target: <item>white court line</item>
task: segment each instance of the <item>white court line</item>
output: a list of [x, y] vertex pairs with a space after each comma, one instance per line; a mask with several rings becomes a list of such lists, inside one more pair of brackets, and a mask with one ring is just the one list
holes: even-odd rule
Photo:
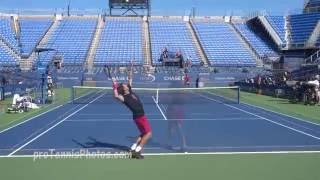
[[265, 108], [250, 104], [241, 102], [241, 104], [245, 104], [245, 105], [260, 109], [265, 110], [263, 111], [268, 111], [276, 114], [284, 116], [295, 119], [301, 121], [306, 122], [304, 123], [308, 123], [318, 126], [320, 126], [320, 124], [313, 122], [304, 120], [300, 118], [292, 116], [278, 112], [270, 110]]
[[[194, 118], [190, 119], [168, 119], [168, 121], [204, 121], [248, 121], [261, 120], [261, 118], [225, 118]], [[108, 122], [127, 121], [131, 122], [133, 120], [127, 119], [120, 119], [114, 118], [116, 119], [82, 119], [84, 120], [78, 119], [69, 119], [64, 122]], [[163, 121], [163, 117], [162, 119], [148, 119], [151, 121]]]
[[[65, 103], [60, 105], [48, 110], [37, 115], [30, 118], [19, 123], [9, 127], [1, 131], [0, 130], [0, 134], [5, 132], [11, 129], [21, 125], [34, 119], [45, 114], [57, 109], [71, 102], [72, 101], [68, 101]], [[76, 100], [85, 96], [89, 94], [88, 93], [75, 99]], [[46, 108], [50, 108], [48, 107], [50, 106], [46, 107]]]
[[11, 129], [21, 125], [25, 123], [38, 117], [50, 112], [61, 107], [62, 106], [66, 104], [62, 104], [62, 105], [57, 106], [53, 108], [41, 113], [26, 120], [14, 125], [7, 128], [1, 131], [0, 130], [0, 134], [5, 132]]
[[82, 105], [77, 105], [77, 106], [70, 109], [57, 117], [51, 122], [45, 125], [45, 126], [34, 131], [28, 136], [24, 138], [16, 144], [12, 146], [11, 145], [11, 149], [14, 149], [21, 144], [22, 144], [30, 138], [36, 135], [40, 132], [47, 128], [48, 127], [49, 127], [57, 121], [55, 120], [59, 120], [62, 119], [65, 115], [69, 115], [68, 114], [73, 112], [75, 110], [81, 106]]
[[[79, 116], [132, 116], [132, 113], [90, 113], [86, 114], [80, 113], [76, 115]], [[159, 115], [159, 113], [146, 113], [149, 115]]]
[[[320, 144], [318, 145], [286, 145], [288, 146], [275, 145], [247, 146], [203, 146], [205, 147], [197, 146], [187, 146], [187, 149], [196, 150], [202, 150], [223, 149], [227, 150], [234, 149], [261, 149], [280, 148], [320, 148]], [[114, 150], [117, 148], [54, 148], [46, 149], [48, 148], [43, 148], [41, 149], [26, 149], [22, 150], [25, 152], [28, 151], [48, 151], [52, 150], [57, 151], [64, 151], [83, 150], [83, 149], [90, 150]], [[143, 149], [148, 150], [168, 150], [164, 147], [146, 147]], [[14, 149], [12, 149], [0, 149], [0, 151], [10, 151]], [[181, 147], [179, 146], [174, 146], [173, 149], [177, 149]]]
[[[285, 114], [284, 113], [278, 112], [268, 109], [262, 107], [247, 103], [241, 102], [239, 103], [242, 104], [256, 108], [261, 109], [265, 111], [274, 113], [276, 114], [285, 116], [291, 118], [307, 123], [312, 124], [318, 126], [320, 126], [320, 123], [317, 123], [305, 120], [300, 118]], [[207, 93], [223, 98], [226, 98], [221, 96], [220, 96], [210, 92]], [[229, 99], [228, 97], [227, 99]]]
[[159, 105], [156, 101], [153, 95], [152, 98], [157, 107], [161, 113], [165, 121], [166, 119], [167, 121], [167, 118], [162, 110]]
[[32, 139], [21, 146], [9, 154], [8, 156], [11, 156], [23, 148], [37, 139], [51, 130], [60, 124], [64, 121], [71, 117], [75, 114], [83, 109], [98, 99], [102, 97], [102, 95], [99, 96], [91, 101], [87, 104], [82, 107], [71, 114], [60, 121], [59, 122], [52, 126], [48, 129]]
[[[288, 126], [282, 124], [269, 119], [258, 115], [247, 111], [236, 107], [228, 104], [224, 104], [223, 102], [224, 105], [229, 107], [243, 112], [254, 116], [262, 119], [272, 123], [275, 124], [276, 124], [283, 127], [299, 133], [313, 138], [319, 140], [320, 140], [320, 137], [315, 136], [311, 134], [305, 132]], [[198, 95], [209, 100], [213, 100], [212, 101], [223, 103], [222, 102], [206, 96], [200, 94]]]
[[[254, 155], [259, 154], [263, 155], [272, 154], [319, 154], [320, 152], [320, 151], [268, 151], [254, 152], [256, 151], [250, 152], [243, 152], [239, 151], [241, 152], [208, 152], [190, 153], [186, 152], [178, 153], [143, 153], [143, 155], [148, 156], [181, 156], [202, 155]], [[118, 153], [114, 154], [110, 153], [102, 154], [98, 154], [94, 153], [96, 154], [74, 154], [54, 155], [37, 155], [38, 158], [45, 157], [69, 157], [71, 158], [76, 157], [102, 157], [119, 156], [128, 155], [128, 153]], [[35, 158], [35, 155], [21, 155], [5, 156], [1, 155], [0, 158]]]

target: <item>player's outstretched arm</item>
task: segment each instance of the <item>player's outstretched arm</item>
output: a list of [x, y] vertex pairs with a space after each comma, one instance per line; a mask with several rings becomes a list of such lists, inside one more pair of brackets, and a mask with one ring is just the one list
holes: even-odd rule
[[132, 77], [132, 69], [128, 71], [128, 84], [131, 88], [132, 86], [133, 81]]
[[133, 72], [133, 60], [131, 60], [130, 63], [130, 68], [127, 72], [128, 76], [128, 84], [131, 88], [132, 87], [133, 79], [132, 80]]
[[118, 89], [117, 91], [118, 85], [116, 80], [113, 76], [112, 80], [113, 86], [113, 90], [114, 98], [115, 98], [120, 101], [123, 102], [124, 102], [124, 97], [118, 93]]

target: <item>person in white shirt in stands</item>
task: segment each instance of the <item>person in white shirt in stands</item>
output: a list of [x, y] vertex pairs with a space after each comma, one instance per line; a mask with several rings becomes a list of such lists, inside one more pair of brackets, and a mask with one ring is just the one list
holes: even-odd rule
[[317, 97], [317, 101], [319, 104], [320, 94], [319, 88], [320, 82], [319, 84], [320, 76], [318, 75], [316, 75], [315, 78], [316, 79], [312, 81], [308, 81], [307, 84], [309, 85], [313, 85], [314, 87], [315, 92]]
[[49, 98], [50, 96], [54, 96], [53, 83], [52, 76], [51, 78], [51, 74], [49, 71], [47, 78], [48, 93]]

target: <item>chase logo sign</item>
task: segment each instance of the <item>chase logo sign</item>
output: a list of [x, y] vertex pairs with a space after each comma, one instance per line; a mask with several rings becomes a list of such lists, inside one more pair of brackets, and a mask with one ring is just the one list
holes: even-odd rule
[[[114, 78], [118, 81], [127, 81], [128, 79], [128, 77], [124, 76], [115, 76]], [[107, 79], [111, 81], [113, 79], [109, 78]]]
[[184, 76], [178, 76], [175, 75], [171, 76], [165, 76], [163, 77], [164, 81], [183, 81], [184, 80]]

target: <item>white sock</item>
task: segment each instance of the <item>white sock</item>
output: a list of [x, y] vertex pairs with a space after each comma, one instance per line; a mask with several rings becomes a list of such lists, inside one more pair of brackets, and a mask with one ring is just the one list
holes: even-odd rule
[[141, 146], [137, 146], [135, 150], [136, 152], [140, 152], [142, 149], [142, 147]]
[[137, 143], [135, 143], [131, 146], [131, 150], [135, 150], [137, 146]]

